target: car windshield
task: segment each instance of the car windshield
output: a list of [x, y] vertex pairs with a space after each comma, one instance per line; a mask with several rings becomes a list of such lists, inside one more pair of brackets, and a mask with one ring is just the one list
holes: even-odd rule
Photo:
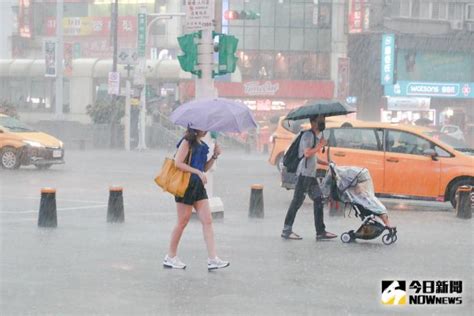
[[33, 132], [34, 130], [28, 126], [16, 119], [10, 117], [2, 116], [0, 118], [0, 126], [7, 129], [8, 131], [13, 132]]
[[429, 132], [425, 132], [424, 134], [429, 136], [450, 146], [454, 148], [455, 149], [462, 151], [473, 151], [474, 149], [474, 148], [473, 148], [463, 141], [445, 134], [445, 133], [435, 131], [431, 131]]

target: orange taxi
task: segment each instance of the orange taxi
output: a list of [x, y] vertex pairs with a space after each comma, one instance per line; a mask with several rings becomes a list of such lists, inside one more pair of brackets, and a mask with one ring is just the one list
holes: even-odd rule
[[[326, 122], [326, 129], [323, 134], [330, 147], [330, 159], [340, 166], [355, 166], [368, 168], [374, 181], [375, 192], [380, 196], [397, 197], [443, 201], [449, 201], [455, 206], [455, 193], [458, 187], [465, 185], [474, 185], [474, 157], [470, 148], [456, 148], [444, 142], [442, 138], [432, 136], [432, 130], [428, 128], [415, 126], [335, 118], [329, 117]], [[309, 129], [309, 121], [305, 120], [291, 122], [280, 118], [278, 128], [271, 138], [273, 144], [269, 162], [280, 169], [284, 152], [288, 148], [296, 134], [303, 129]], [[320, 153], [320, 158], [327, 160], [328, 149]], [[318, 170], [320, 175], [324, 170]]]
[[20, 121], [7, 115], [0, 114], [0, 164], [3, 169], [16, 169], [23, 165], [34, 165], [40, 169], [48, 169], [54, 164], [64, 164], [64, 152], [63, 143], [54, 137], [45, 133], [37, 131], [29, 127]]

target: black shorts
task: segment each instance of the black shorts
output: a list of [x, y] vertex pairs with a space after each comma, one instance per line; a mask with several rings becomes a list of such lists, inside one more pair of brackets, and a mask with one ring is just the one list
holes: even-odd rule
[[188, 205], [192, 205], [197, 201], [203, 200], [208, 198], [207, 192], [201, 180], [202, 179], [195, 179], [191, 178], [190, 182], [187, 189], [186, 189], [184, 197], [179, 197], [175, 196], [175, 201], [178, 203], [182, 203]]

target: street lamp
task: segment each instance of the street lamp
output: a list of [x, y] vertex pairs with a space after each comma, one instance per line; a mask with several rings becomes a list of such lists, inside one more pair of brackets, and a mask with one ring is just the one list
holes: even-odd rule
[[[146, 75], [147, 74], [143, 73], [143, 88], [141, 93], [140, 120], [140, 127], [139, 142], [137, 148], [139, 150], [146, 150], [147, 148], [145, 139], [146, 121]], [[185, 16], [185, 13], [178, 12], [176, 13], [151, 13], [149, 14], [145, 12], [147, 16], [154, 17], [147, 26], [145, 37], [145, 47], [146, 49], [151, 26], [157, 21], [162, 19], [169, 20], [175, 17], [180, 17]], [[145, 58], [142, 71], [146, 72], [146, 52], [145, 54]], [[146, 10], [145, 8], [142, 9]]]

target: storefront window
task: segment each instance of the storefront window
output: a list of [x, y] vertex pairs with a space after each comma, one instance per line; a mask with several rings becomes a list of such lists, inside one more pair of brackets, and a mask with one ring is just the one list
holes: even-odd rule
[[275, 24], [275, 7], [279, 4], [275, 1], [263, 1], [261, 2], [260, 13], [260, 26], [272, 26], [272, 28]]
[[304, 49], [303, 42], [304, 44], [304, 29], [300, 28], [294, 28], [290, 29], [290, 50], [296, 51], [300, 51]]
[[412, 4], [411, 17], [413, 17], [415, 18], [420, 16], [420, 0], [412, 0]]
[[225, 6], [224, 10], [232, 10], [240, 12], [244, 10], [260, 13], [260, 18], [253, 20], [223, 20], [224, 31], [239, 38], [239, 49], [243, 50], [239, 54], [239, 64], [244, 80], [273, 79], [316, 80], [320, 78], [329, 78], [329, 65], [321, 65], [320, 63], [329, 62], [329, 54], [320, 54], [320, 52], [329, 52], [331, 48], [331, 12], [332, 2], [324, 0], [319, 0], [319, 4], [315, 5], [313, 0], [287, 0], [281, 1], [273, 0], [269, 1], [257, 0], [229, 0]]
[[320, 4], [319, 6], [318, 25], [319, 28], [331, 28], [331, 4]]
[[289, 48], [290, 37], [290, 33], [288, 28], [276, 28], [275, 35], [276, 33], [275, 50], [288, 50]]
[[247, 50], [250, 49], [259, 49], [259, 28], [255, 27], [246, 27], [244, 31], [245, 32], [244, 39], [244, 46], [243, 48]]
[[283, 53], [277, 53], [275, 57], [275, 65], [274, 67], [275, 79], [288, 79], [289, 73], [289, 69], [288, 65], [289, 59], [288, 55], [287, 55]]
[[275, 25], [278, 26], [284, 26], [288, 27], [290, 24], [290, 4], [286, 1], [282, 3], [277, 2], [276, 6], [276, 10]]
[[290, 21], [290, 25], [293, 27], [303, 27], [304, 25], [304, 15], [305, 7], [304, 3], [296, 2], [292, 2], [291, 5]]
[[263, 27], [261, 28], [260, 29], [260, 49], [268, 49], [273, 50], [275, 45], [275, 35], [274, 28], [267, 27]]

